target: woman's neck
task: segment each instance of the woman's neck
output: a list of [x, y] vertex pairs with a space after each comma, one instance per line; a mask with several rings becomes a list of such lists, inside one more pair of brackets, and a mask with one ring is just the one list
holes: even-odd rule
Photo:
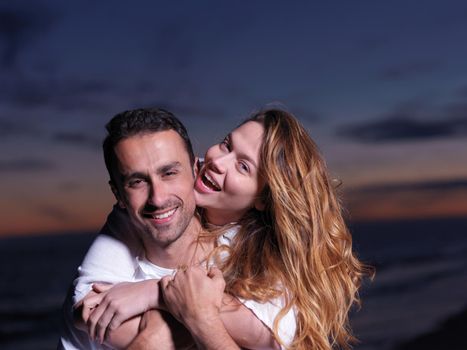
[[206, 209], [205, 212], [205, 217], [207, 221], [208, 224], [214, 226], [222, 226], [230, 224], [234, 224], [238, 222], [241, 216], [242, 215], [232, 213], [232, 211], [225, 211], [210, 209]]

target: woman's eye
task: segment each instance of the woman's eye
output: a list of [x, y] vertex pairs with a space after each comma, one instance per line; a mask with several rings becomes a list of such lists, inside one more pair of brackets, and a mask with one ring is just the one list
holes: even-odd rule
[[239, 162], [239, 168], [242, 172], [249, 173], [249, 168], [247, 164], [243, 162]]
[[230, 151], [230, 144], [228, 139], [226, 137], [220, 144], [221, 148], [223, 148], [229, 151]]

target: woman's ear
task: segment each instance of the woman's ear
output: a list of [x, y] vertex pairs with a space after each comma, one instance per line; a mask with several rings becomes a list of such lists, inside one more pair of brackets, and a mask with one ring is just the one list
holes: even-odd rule
[[112, 192], [114, 195], [116, 199], [118, 204], [121, 209], [125, 209], [126, 207], [126, 206], [121, 197], [117, 188], [111, 180], [108, 182]]
[[265, 207], [265, 202], [262, 196], [255, 200], [254, 206], [256, 210], [260, 211], [264, 211]]

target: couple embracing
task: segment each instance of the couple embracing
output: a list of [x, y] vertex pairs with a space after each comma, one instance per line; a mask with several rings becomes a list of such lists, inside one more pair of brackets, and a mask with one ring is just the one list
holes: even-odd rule
[[110, 185], [117, 202], [105, 225], [87, 253], [64, 307], [65, 323], [58, 349], [95, 349], [118, 348], [143, 349], [306, 349], [329, 350], [337, 346], [345, 348], [353, 341], [348, 322], [348, 310], [359, 301], [357, 293], [363, 277], [371, 271], [354, 256], [351, 236], [344, 222], [339, 201], [323, 160], [313, 140], [294, 116], [280, 109], [264, 110], [253, 115], [207, 151], [202, 162], [195, 159], [186, 129], [174, 115], [162, 109], [138, 109], [117, 114], [107, 125], [108, 134], [103, 145], [105, 161], [110, 177]]

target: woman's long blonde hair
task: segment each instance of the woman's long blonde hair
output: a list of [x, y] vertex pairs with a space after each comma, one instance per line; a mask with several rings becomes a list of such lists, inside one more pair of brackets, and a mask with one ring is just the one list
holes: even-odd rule
[[286, 301], [286, 305], [274, 322], [274, 333], [279, 342], [278, 321], [293, 307], [296, 313], [297, 325], [295, 337], [290, 349], [327, 350], [337, 347], [347, 348], [354, 339], [350, 331], [348, 313], [354, 303], [359, 304], [358, 290], [364, 275], [370, 273], [370, 268], [361, 263], [352, 252], [352, 239], [344, 221], [335, 189], [327, 172], [325, 163], [316, 146], [305, 129], [294, 116], [282, 110], [270, 109], [256, 114], [247, 120], [261, 123], [264, 127], [264, 138], [260, 156], [260, 172], [266, 184], [261, 194], [264, 210], [251, 209], [240, 221], [240, 230], [233, 240], [229, 250], [231, 256], [221, 265], [226, 281], [226, 292], [240, 297], [262, 301], [283, 295]]

